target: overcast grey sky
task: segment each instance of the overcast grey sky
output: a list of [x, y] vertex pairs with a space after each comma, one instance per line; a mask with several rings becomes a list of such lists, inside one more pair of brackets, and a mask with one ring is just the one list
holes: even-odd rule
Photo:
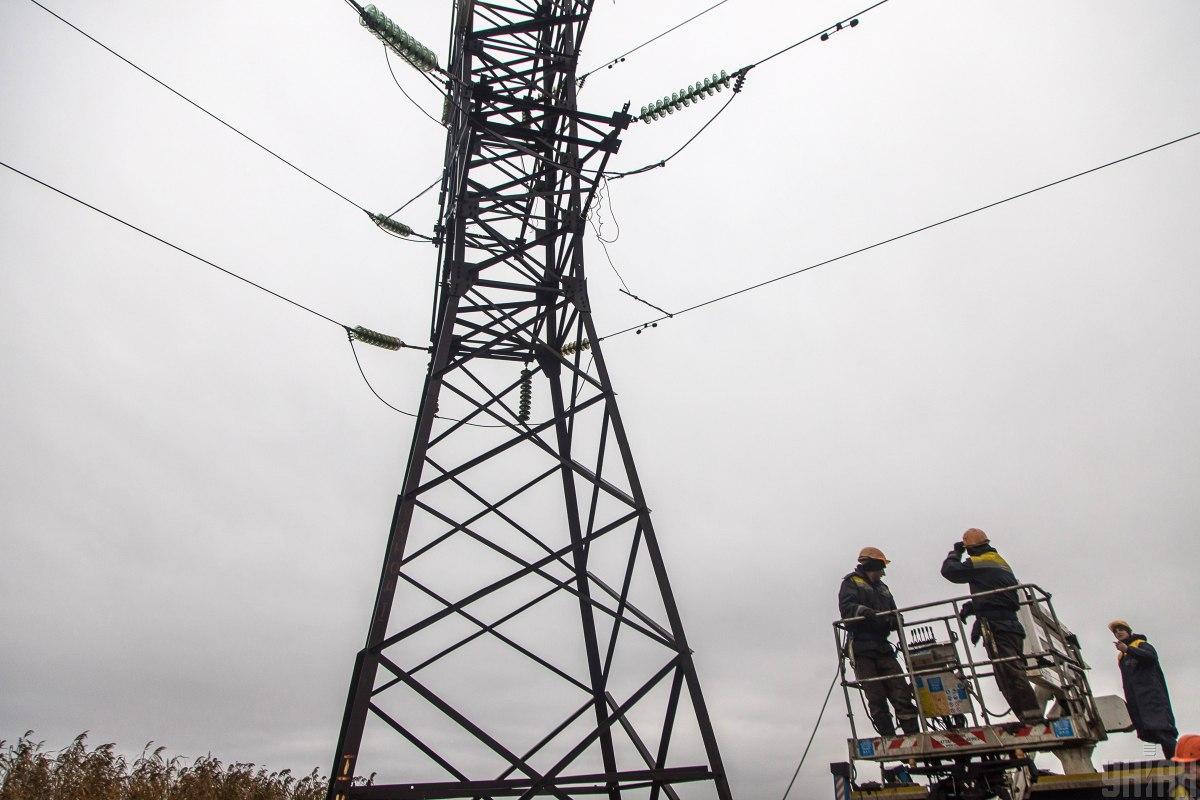
[[[1060, 616], [1080, 634], [1098, 693], [1120, 688], [1105, 622], [1123, 615], [1160, 647], [1182, 730], [1200, 730], [1200, 646], [1196, 610], [1200, 285], [1200, 138], [608, 343], [606, 353], [735, 792], [742, 798], [778, 797], [796, 763], [835, 665], [829, 633], [837, 584], [862, 544], [880, 545], [894, 561], [888, 579], [902, 604], [950, 595], [936, 569], [950, 543], [969, 525], [985, 528], [1022, 577], [1052, 590]], [[355, 650], [361, 643], [412, 426], [368, 394], [337, 328], [247, 288], [4, 170], [0, 174], [3, 371], [0, 598], [0, 739], [32, 729], [58, 747], [81, 729], [134, 750], [151, 738], [180, 753], [328, 770]], [[812, 42], [753, 72], [741, 97], [701, 139], [665, 169], [611, 184], [621, 238], [609, 251], [634, 293], [676, 309], [1200, 129], [1200, 8], [1194, 0], [951, 2], [894, 0], [826, 43]], [[427, 326], [434, 249], [385, 237], [352, 209], [166, 92], [24, 0], [0, 3], [0, 158], [338, 319], [421, 341]], [[398, 94], [378, 46], [343, 3], [55, 1], [50, 7], [366, 207], [388, 212], [440, 174], [443, 133]], [[587, 82], [580, 106], [604, 113], [631, 99], [635, 108], [720, 69], [732, 70], [857, 10], [863, 3], [735, 0]], [[581, 58], [590, 67], [704, 7], [692, 0], [632, 4], [599, 0]], [[715, 111], [717, 100], [630, 132], [614, 167], [635, 168], [671, 152]], [[419, 353], [363, 353], [381, 394], [415, 410], [426, 360]], [[595, 247], [589, 252], [592, 304], [602, 332], [644, 320]], [[845, 710], [832, 705], [797, 788], [803, 798], [827, 794], [827, 762], [845, 758]], [[443, 2], [380, 5], [432, 49], [444, 54], [449, 12]], [[1101, 759], [1138, 758], [1142, 746], [1127, 734], [1101, 746]], [[441, 99], [399, 63], [398, 78], [434, 114]], [[432, 192], [401, 219], [428, 230], [437, 201]]]

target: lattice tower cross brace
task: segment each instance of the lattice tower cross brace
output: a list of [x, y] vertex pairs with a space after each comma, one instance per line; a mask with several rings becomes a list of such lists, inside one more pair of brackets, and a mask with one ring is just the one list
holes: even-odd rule
[[[461, 2], [456, 10], [448, 76], [446, 164], [441, 197], [441, 249], [431, 334], [434, 346], [401, 494], [398, 498], [365, 647], [356, 660], [328, 793], [329, 800], [476, 797], [570, 797], [572, 792], [678, 798], [675, 783], [709, 782], [720, 800], [730, 800], [728, 783], [590, 312], [582, 251], [587, 212], [596, 195], [602, 173], [631, 117], [623, 111], [606, 116], [579, 112], [574, 91], [578, 49], [592, 10], [592, 0], [511, 1], [507, 3]], [[463, 701], [448, 701], [416, 675], [480, 636], [496, 639], [586, 693], [587, 701], [572, 715], [551, 725], [533, 749], [494, 737]], [[589, 674], [581, 680], [503, 633], [501, 627], [550, 595], [575, 597]], [[453, 538], [468, 536], [512, 562], [518, 569], [451, 602], [415, 575], [418, 560]], [[407, 723], [384, 710], [383, 696], [404, 686], [508, 766], [497, 776], [469, 776]], [[361, 786], [353, 783], [367, 720], [399, 735], [449, 775], [447, 780]], [[608, 691], [619, 632], [661, 645], [664, 665], [623, 699]], [[568, 543], [564, 544], [507, 514], [505, 505], [558, 474]], [[498, 501], [473, 484], [473, 470], [507, 458], [518, 449], [539, 451], [551, 459], [551, 468]], [[470, 621], [479, 630], [416, 666], [402, 666], [405, 641], [450, 619]], [[707, 764], [678, 767], [666, 763], [680, 702], [690, 702]], [[597, 541], [629, 533], [632, 544], [621, 584], [606, 582], [589, 568], [589, 554]], [[489, 597], [525, 579], [544, 580], [550, 590], [490, 624], [476, 616]], [[438, 602], [439, 610], [389, 634], [393, 600], [399, 585], [412, 586]], [[631, 579], [639, 552], [648, 557], [666, 622], [664, 626], [630, 600]], [[665, 716], [652, 734], [633, 725], [628, 712], [659, 685], [670, 686]], [[480, 524], [499, 519], [538, 546], [544, 555], [532, 560], [479, 532]], [[531, 422], [515, 399], [529, 382], [550, 395], [550, 417]], [[408, 552], [415, 514], [448, 526], [444, 535]], [[483, 507], [472, 516], [431, 499], [435, 489], [453, 486]], [[568, 769], [580, 754], [599, 745], [603, 772], [581, 774]], [[627, 735], [642, 763], [621, 763], [614, 740]], [[587, 732], [563, 745], [564, 731], [581, 719], [594, 719]], [[598, 513], [601, 498], [623, 511], [605, 523]], [[554, 753], [550, 768], [534, 769], [531, 761]], [[457, 423], [439, 418], [439, 407], [452, 406]], [[443, 464], [439, 453], [456, 448], [456, 464]], [[586, 445], [574, 446], [584, 425], [590, 426]], [[570, 569], [569, 580], [553, 575], [557, 566]], [[595, 378], [582, 361], [594, 360]]]

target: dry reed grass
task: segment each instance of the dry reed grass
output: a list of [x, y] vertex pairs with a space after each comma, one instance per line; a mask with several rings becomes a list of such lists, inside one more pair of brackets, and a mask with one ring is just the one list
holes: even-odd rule
[[323, 800], [327, 781], [315, 770], [303, 777], [293, 776], [289, 770], [270, 772], [251, 763], [233, 763], [226, 765], [209, 754], [188, 763], [179, 757], [166, 758], [162, 747], [151, 750], [149, 742], [140, 757], [131, 761], [115, 752], [115, 745], [110, 743], [88, 748], [86, 731], [76, 737], [70, 746], [58, 751], [49, 751], [28, 732], [15, 743], [0, 742], [0, 800]]

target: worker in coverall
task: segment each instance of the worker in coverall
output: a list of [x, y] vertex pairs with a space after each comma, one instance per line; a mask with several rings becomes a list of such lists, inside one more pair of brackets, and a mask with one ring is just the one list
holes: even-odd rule
[[1133, 632], [1131, 626], [1123, 620], [1115, 620], [1108, 625], [1116, 640], [1115, 645], [1119, 652], [1118, 661], [1128, 710], [1138, 738], [1143, 741], [1158, 744], [1162, 747], [1165, 758], [1171, 759], [1174, 755], [1178, 734], [1164, 675], [1157, 652], [1144, 635]]
[[865, 619], [847, 624], [848, 638], [848, 654], [857, 680], [862, 681], [874, 678], [886, 679], [863, 684], [862, 689], [866, 697], [869, 716], [877, 732], [883, 736], [893, 736], [897, 732], [888, 706], [889, 700], [904, 733], [918, 733], [917, 711], [911, 687], [903, 677], [901, 668], [889, 639], [891, 632], [897, 628], [897, 615], [887, 613], [897, 608], [889, 589], [882, 579], [889, 561], [878, 548], [868, 547], [860, 551], [857, 568], [843, 579], [839, 592], [839, 610], [842, 619], [861, 617]]
[[1023, 722], [1033, 722], [1042, 720], [1042, 708], [1025, 673], [1023, 657], [1024, 628], [1018, 620], [1019, 599], [1016, 591], [976, 596], [980, 593], [1020, 585], [1012, 569], [991, 545], [988, 537], [982, 530], [972, 528], [967, 530], [946, 557], [941, 568], [941, 575], [951, 582], [968, 584], [973, 598], [963, 607], [963, 615], [975, 614], [976, 619], [971, 638], [974, 643], [981, 638], [991, 660], [1018, 657], [1023, 659], [994, 664], [994, 669], [999, 689], [1015, 715]]

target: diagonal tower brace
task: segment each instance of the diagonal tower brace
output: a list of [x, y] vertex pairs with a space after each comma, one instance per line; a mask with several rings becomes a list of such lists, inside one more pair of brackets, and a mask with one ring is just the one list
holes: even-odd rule
[[[587, 217], [607, 162], [632, 118], [624, 111], [606, 116], [578, 111], [574, 71], [594, 0], [459, 0], [455, 19], [448, 79], [446, 162], [441, 196], [440, 253], [431, 337], [434, 344], [402, 490], [398, 498], [365, 647], [356, 658], [328, 794], [328, 800], [606, 796], [678, 800], [681, 783], [703, 784], [708, 794], [730, 800], [725, 773], [590, 312], [582, 249]], [[547, 718], [536, 734], [481, 715], [479, 699], [506, 689], [488, 684], [489, 661], [470, 661], [484, 676], [468, 678], [468, 693], [455, 696], [436, 685], [443, 676], [461, 677], [461, 658], [485, 641], [519, 655], [526, 666], [579, 694], [569, 713], [549, 718], [549, 703], [528, 709], [530, 718]], [[392, 736], [441, 774], [441, 780], [415, 779], [406, 760], [398, 780], [368, 785], [358, 776], [367, 726]], [[440, 552], [465, 541], [505, 565], [505, 570], [449, 595], [419, 570]], [[530, 644], [509, 630], [559, 599], [570, 601], [575, 635]], [[430, 713], [480, 750], [478, 758], [459, 746], [442, 746], [425, 731]], [[516, 472], [533, 457], [545, 467], [497, 497], [495, 470]], [[697, 742], [697, 763], [672, 764], [672, 746], [684, 726]], [[422, 608], [401, 621], [400, 588], [417, 593]], [[641, 608], [635, 571], [646, 571], [654, 608]], [[388, 695], [403, 690], [420, 711], [389, 709]], [[604, 578], [600, 552], [611, 544], [623, 554]], [[632, 639], [650, 654], [626, 664], [619, 653]], [[643, 710], [653, 695], [663, 700], [652, 725]], [[538, 588], [514, 606], [511, 591], [532, 584]], [[534, 393], [550, 412], [531, 422]], [[432, 635], [440, 645], [422, 654], [417, 642]], [[545, 508], [545, 491], [557, 486], [553, 508]], [[502, 765], [489, 775], [482, 763]]]

